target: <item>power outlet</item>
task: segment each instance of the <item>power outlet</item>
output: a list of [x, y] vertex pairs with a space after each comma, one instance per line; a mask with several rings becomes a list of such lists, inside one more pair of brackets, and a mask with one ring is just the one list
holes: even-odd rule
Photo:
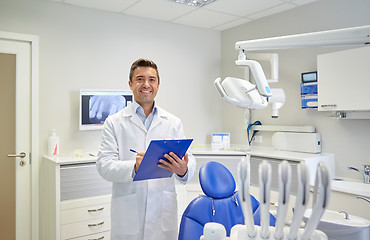
[[253, 137], [253, 142], [258, 143], [262, 143], [262, 136], [258, 135]]

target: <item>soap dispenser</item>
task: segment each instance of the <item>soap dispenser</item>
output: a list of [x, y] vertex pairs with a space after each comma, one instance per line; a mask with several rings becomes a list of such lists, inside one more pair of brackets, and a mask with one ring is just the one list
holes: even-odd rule
[[59, 138], [56, 134], [56, 129], [52, 129], [52, 133], [51, 134], [48, 138], [48, 155], [58, 155], [59, 153]]

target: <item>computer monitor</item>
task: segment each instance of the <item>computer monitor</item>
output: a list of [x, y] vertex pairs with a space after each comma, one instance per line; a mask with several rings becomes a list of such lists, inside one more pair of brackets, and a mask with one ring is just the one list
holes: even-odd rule
[[80, 99], [79, 130], [93, 130], [102, 129], [105, 120], [108, 116], [113, 114], [119, 111], [128, 105], [133, 101], [133, 93], [128, 90], [96, 90], [80, 89]]

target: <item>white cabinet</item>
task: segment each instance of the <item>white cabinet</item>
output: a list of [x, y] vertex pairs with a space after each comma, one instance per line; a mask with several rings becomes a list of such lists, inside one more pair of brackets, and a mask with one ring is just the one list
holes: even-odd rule
[[317, 58], [318, 76], [318, 111], [370, 111], [370, 96], [369, 92], [370, 86], [370, 46], [358, 48], [319, 55]]
[[58, 157], [53, 158], [49, 157], [44, 157], [42, 164], [42, 181], [43, 185], [41, 189], [42, 195], [42, 236], [44, 240], [54, 239], [59, 240], [76, 239], [81, 240], [110, 239], [110, 212], [111, 190], [111, 183], [101, 178], [96, 169], [95, 164], [95, 159], [90, 157], [78, 159]]
[[[61, 208], [60, 217], [61, 221], [60, 225], [61, 229], [61, 239], [71, 239], [76, 237], [92, 235], [92, 234], [101, 233], [101, 238], [105, 234], [110, 231], [110, 196], [103, 196], [99, 197], [93, 197], [75, 200], [65, 201], [61, 202]], [[89, 239], [95, 239], [90, 237], [89, 237]]]

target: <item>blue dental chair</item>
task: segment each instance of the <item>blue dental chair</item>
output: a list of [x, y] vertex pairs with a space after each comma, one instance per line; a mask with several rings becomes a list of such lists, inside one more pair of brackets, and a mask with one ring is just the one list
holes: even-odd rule
[[[227, 236], [230, 236], [230, 231], [233, 226], [237, 224], [244, 224], [244, 216], [240, 205], [237, 191], [235, 191], [236, 186], [234, 178], [228, 169], [223, 165], [217, 162], [207, 162], [200, 168], [199, 175], [200, 184], [205, 196], [200, 196], [192, 200], [184, 212], [181, 220], [178, 240], [198, 240], [203, 233], [204, 225], [209, 222], [216, 222], [224, 225], [227, 232]], [[260, 220], [258, 208], [260, 203], [251, 195], [252, 211], [253, 209], [255, 224], [259, 224]], [[270, 225], [274, 227], [276, 219], [270, 213]]]

